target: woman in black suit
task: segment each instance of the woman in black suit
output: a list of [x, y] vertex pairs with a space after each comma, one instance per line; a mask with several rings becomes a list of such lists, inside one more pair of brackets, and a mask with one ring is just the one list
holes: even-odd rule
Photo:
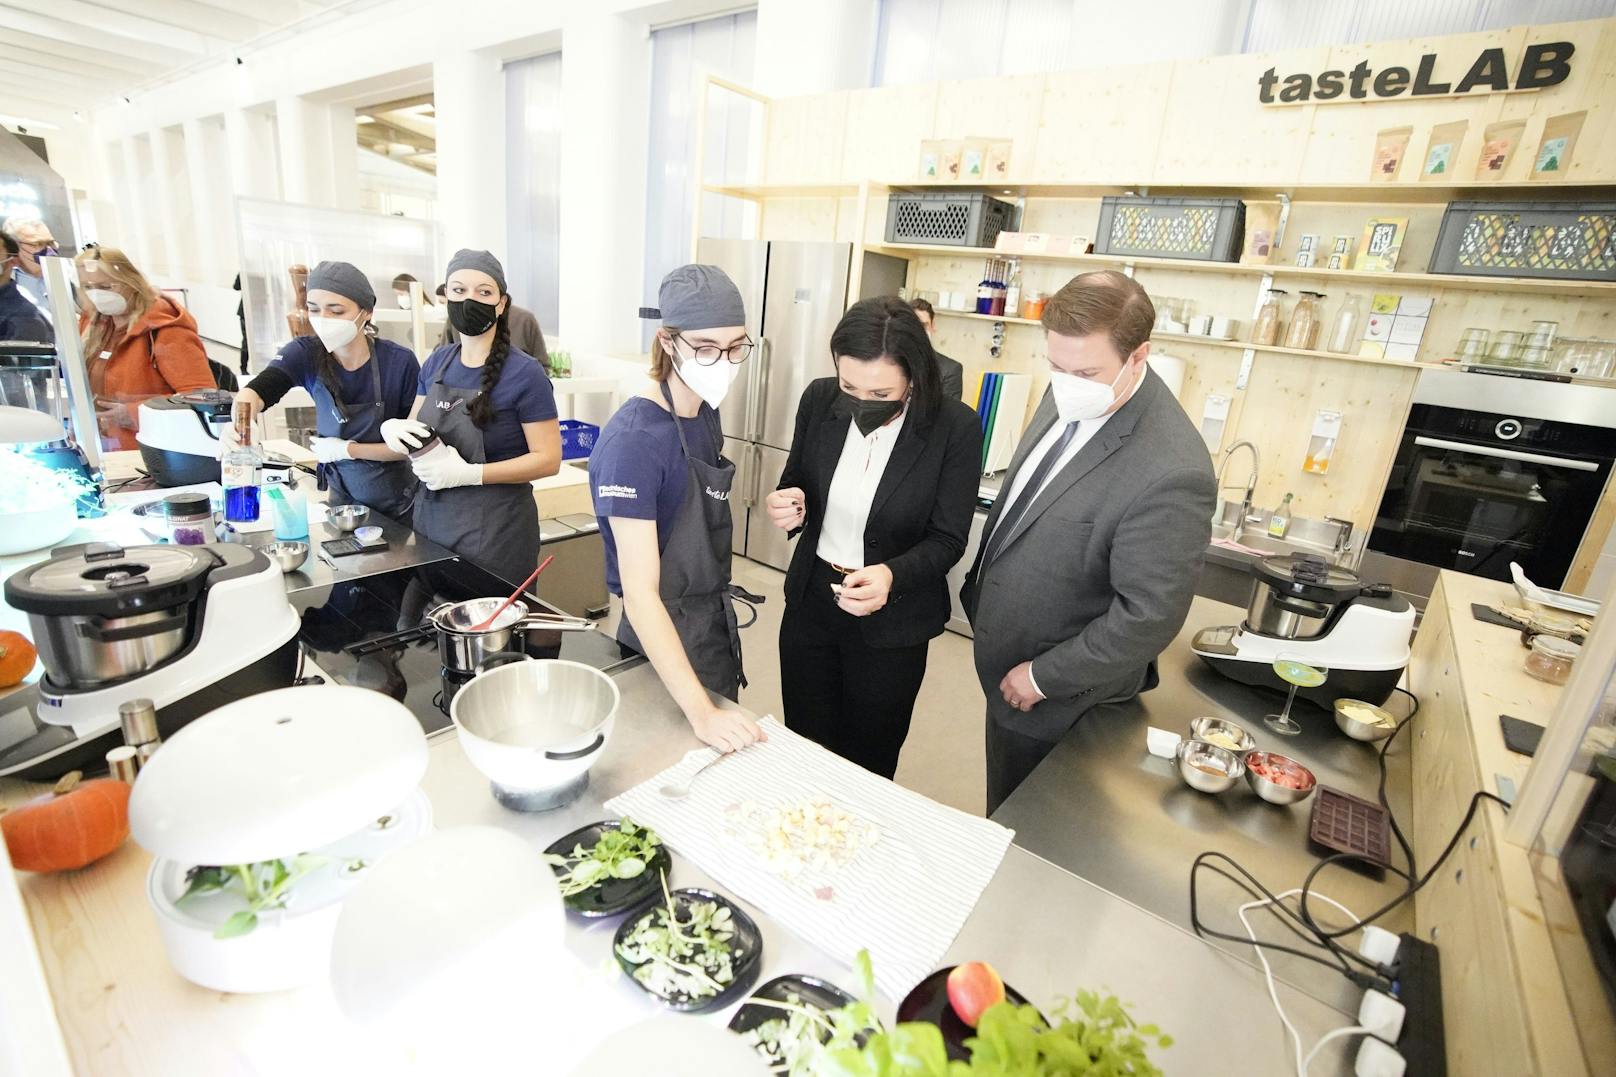
[[894, 297], [862, 300], [847, 311], [829, 341], [837, 376], [812, 382], [800, 400], [791, 451], [778, 488], [765, 501], [773, 523], [799, 537], [787, 576], [779, 649], [786, 725], [877, 774], [893, 777], [926, 666], [928, 641], [942, 632], [951, 611], [945, 575], [964, 553], [980, 478], [982, 437], [978, 417], [967, 405], [942, 397], [939, 370], [927, 334], [912, 309]]

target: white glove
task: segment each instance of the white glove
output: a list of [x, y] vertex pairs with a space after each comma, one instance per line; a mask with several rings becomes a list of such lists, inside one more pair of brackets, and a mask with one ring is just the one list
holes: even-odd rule
[[390, 450], [401, 455], [406, 455], [411, 451], [420, 447], [432, 434], [431, 428], [416, 420], [398, 418], [385, 420], [381, 425], [380, 433], [384, 442]]
[[436, 491], [454, 487], [483, 485], [483, 465], [467, 462], [455, 448], [445, 444], [442, 451], [436, 451], [412, 463], [413, 472], [429, 490]]
[[328, 464], [343, 460], [351, 459], [351, 441], [341, 438], [316, 436], [310, 439], [309, 448], [319, 463]]

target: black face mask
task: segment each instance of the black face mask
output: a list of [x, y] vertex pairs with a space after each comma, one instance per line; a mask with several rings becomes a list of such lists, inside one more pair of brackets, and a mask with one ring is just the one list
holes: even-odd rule
[[862, 400], [842, 392], [833, 408], [833, 414], [837, 416], [850, 416], [862, 435], [866, 436], [890, 421], [902, 411], [904, 406], [904, 400]]
[[498, 320], [497, 305], [468, 299], [447, 301], [447, 311], [448, 319], [457, 332], [464, 336], [475, 337], [480, 336], [494, 326]]

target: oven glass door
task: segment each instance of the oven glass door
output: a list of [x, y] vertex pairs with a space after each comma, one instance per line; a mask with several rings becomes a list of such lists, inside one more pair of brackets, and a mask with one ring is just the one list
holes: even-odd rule
[[1405, 432], [1369, 542], [1372, 550], [1413, 561], [1501, 580], [1510, 580], [1509, 563], [1518, 562], [1528, 577], [1543, 587], [1560, 588], [1597, 504], [1609, 470], [1608, 462], [1431, 436], [1412, 430]]

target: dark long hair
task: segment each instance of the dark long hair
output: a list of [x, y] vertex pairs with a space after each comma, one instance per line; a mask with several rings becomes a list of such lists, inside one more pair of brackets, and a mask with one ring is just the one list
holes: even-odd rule
[[478, 395], [467, 408], [467, 413], [479, 429], [486, 430], [496, 418], [491, 394], [500, 379], [503, 367], [510, 350], [510, 334], [509, 325], [510, 305], [508, 301], [505, 310], [498, 315], [494, 336], [489, 356], [484, 365]]
[[[349, 417], [347, 403], [343, 397], [338, 379], [339, 364], [332, 352], [315, 335], [314, 339], [319, 349], [320, 354], [317, 361], [316, 374], [317, 381], [326, 389], [332, 399], [334, 408], [339, 419], [345, 423]], [[360, 333], [367, 338], [367, 342], [373, 351], [375, 339], [378, 333], [374, 322], [368, 319]], [[376, 361], [373, 353], [370, 361]]]
[[940, 371], [928, 334], [913, 310], [900, 299], [889, 295], [861, 300], [847, 310], [831, 335], [830, 342], [833, 362], [838, 356], [868, 361], [887, 358], [902, 368], [910, 382], [911, 408], [926, 418], [934, 415], [941, 403]]

